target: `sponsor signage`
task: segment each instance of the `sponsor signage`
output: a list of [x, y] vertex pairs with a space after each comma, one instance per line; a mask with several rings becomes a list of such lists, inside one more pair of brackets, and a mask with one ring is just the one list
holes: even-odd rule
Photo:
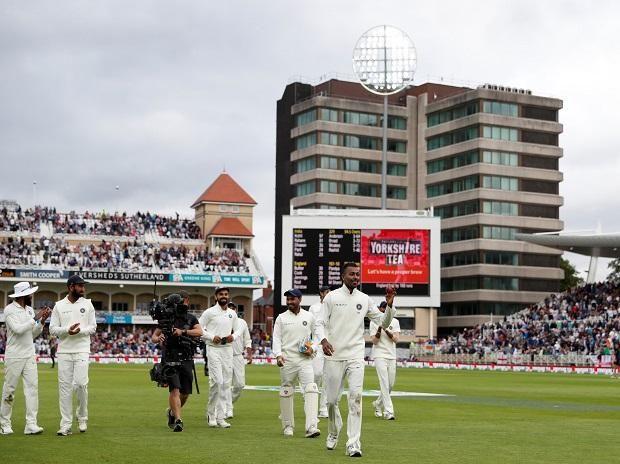
[[53, 279], [62, 280], [66, 280], [69, 276], [69, 272], [61, 270], [53, 270], [31, 269], [16, 269], [16, 277], [27, 279], [45, 280], [46, 279], [55, 280]]
[[79, 274], [86, 280], [110, 280], [133, 281], [158, 281], [162, 282], [168, 280], [169, 275], [162, 273], [151, 273], [129, 272], [103, 271], [70, 271], [69, 274], [72, 275]]
[[156, 324], [156, 323], [150, 316], [146, 315], [134, 315], [132, 318], [132, 323], [135, 324]]
[[172, 282], [183, 283], [206, 283], [240, 285], [262, 285], [263, 281], [263, 276], [243, 275], [226, 275], [204, 274], [170, 274], [168, 279]]
[[9, 278], [15, 277], [15, 270], [11, 269], [0, 269], [0, 277], [4, 277]]
[[130, 314], [115, 314], [111, 313], [113, 314], [105, 314], [105, 323], [110, 324], [131, 324], [132, 322], [132, 315]]

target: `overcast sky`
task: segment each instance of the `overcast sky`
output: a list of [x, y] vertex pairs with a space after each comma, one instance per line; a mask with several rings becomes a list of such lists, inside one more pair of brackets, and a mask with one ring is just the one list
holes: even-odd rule
[[[618, 205], [620, 162], [617, 139], [620, 102], [620, 42], [617, 35], [620, 2], [518, 1], [280, 1], [45, 1], [1, 0], [0, 5], [0, 153], [2, 177], [0, 198], [14, 199], [28, 208], [34, 202], [33, 181], [37, 180], [36, 202], [64, 210], [147, 210], [192, 216], [191, 204], [224, 168], [256, 199], [254, 247], [270, 277], [273, 273], [274, 176], [276, 103], [288, 82], [296, 75], [313, 81], [328, 73], [351, 75], [351, 53], [358, 36], [376, 24], [392, 24], [405, 30], [414, 40], [418, 53], [417, 84], [431, 80], [473, 86], [487, 82], [530, 89], [536, 94], [561, 98], [565, 103], [559, 119], [564, 125], [561, 193], [566, 200], [560, 214], [567, 230], [590, 229], [600, 223], [604, 232], [620, 232]], [[580, 270], [587, 268], [587, 259], [569, 255]], [[599, 278], [605, 275], [606, 261], [600, 267]]]

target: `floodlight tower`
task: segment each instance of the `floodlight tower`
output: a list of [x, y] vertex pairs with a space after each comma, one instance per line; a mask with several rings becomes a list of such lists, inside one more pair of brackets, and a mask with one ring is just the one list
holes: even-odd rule
[[388, 117], [388, 96], [399, 92], [412, 83], [417, 61], [415, 46], [407, 34], [394, 26], [382, 25], [371, 28], [358, 39], [353, 52], [353, 68], [362, 86], [372, 93], [384, 96], [382, 164], [381, 209], [387, 209], [387, 139]]

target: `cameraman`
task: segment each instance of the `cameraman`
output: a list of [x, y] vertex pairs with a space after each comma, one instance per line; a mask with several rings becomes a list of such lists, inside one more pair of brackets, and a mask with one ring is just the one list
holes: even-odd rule
[[200, 337], [204, 334], [196, 317], [188, 312], [189, 307], [179, 294], [171, 294], [165, 301], [166, 307], [174, 307], [174, 317], [171, 336], [167, 337], [159, 327], [155, 330], [152, 337], [153, 342], [162, 344], [162, 364], [169, 389], [169, 407], [167, 411], [168, 425], [175, 432], [180, 432], [184, 429], [181, 417], [181, 409], [192, 392], [193, 374], [194, 365], [193, 360], [193, 350], [188, 349], [187, 337]]

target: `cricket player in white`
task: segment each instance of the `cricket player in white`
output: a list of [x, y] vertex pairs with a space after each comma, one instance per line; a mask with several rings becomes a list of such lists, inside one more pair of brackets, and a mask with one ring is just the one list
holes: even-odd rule
[[[233, 418], [234, 414], [233, 409], [233, 403], [238, 400], [245, 386], [245, 368], [246, 360], [243, 355], [245, 349], [248, 364], [252, 364], [252, 358], [251, 339], [248, 326], [245, 320], [237, 313], [237, 322], [234, 326], [233, 333], [239, 336], [233, 341], [232, 348], [233, 352], [232, 375], [232, 380], [231, 387], [228, 391], [226, 410], [226, 419]], [[234, 311], [237, 312], [237, 306], [231, 302], [227, 306]]]
[[232, 377], [233, 350], [232, 343], [240, 336], [233, 330], [237, 322], [237, 313], [228, 307], [229, 299], [229, 289], [225, 287], [218, 287], [215, 291], [217, 303], [203, 312], [198, 321], [203, 329], [203, 339], [207, 346], [207, 354], [209, 369], [209, 396], [207, 408], [207, 420], [210, 427], [230, 428], [230, 424], [225, 420], [228, 391], [231, 385]]
[[[383, 327], [388, 327], [395, 312], [393, 305], [395, 290], [389, 286], [386, 291], [387, 307], [385, 313], [381, 313], [369, 296], [356, 289], [360, 280], [360, 269], [357, 263], [345, 263], [342, 272], [343, 287], [330, 292], [323, 301], [323, 309], [316, 328], [317, 334], [321, 339], [321, 344], [326, 356], [324, 370], [328, 410], [328, 434], [326, 445], [328, 450], [335, 449], [342, 426], [342, 420], [338, 405], [338, 400], [345, 378], [348, 380], [348, 408], [346, 453], [352, 457], [362, 457], [361, 445], [362, 395], [363, 386], [365, 345], [364, 336], [364, 317], [368, 317]], [[325, 331], [330, 336], [329, 342], [325, 335]]]
[[311, 356], [317, 349], [317, 345], [312, 346], [312, 329], [317, 325], [314, 316], [309, 312], [300, 307], [302, 295], [298, 289], [292, 289], [285, 292], [288, 310], [278, 316], [274, 325], [272, 345], [272, 350], [280, 370], [281, 383], [280, 394], [280, 413], [284, 436], [293, 436], [294, 428], [293, 396], [296, 382], [299, 381], [304, 394], [305, 434], [306, 438], [313, 438], [320, 435], [320, 431], [317, 426], [318, 399], [319, 393], [317, 385], [314, 381], [314, 375]]
[[15, 391], [21, 376], [23, 387], [26, 406], [26, 422], [24, 431], [26, 435], [40, 434], [44, 429], [37, 424], [38, 402], [38, 376], [33, 339], [41, 334], [45, 321], [51, 313], [51, 309], [45, 307], [35, 314], [31, 306], [32, 302], [32, 295], [39, 289], [26, 282], [19, 282], [14, 287], [14, 293], [8, 296], [14, 300], [4, 310], [7, 338], [5, 357], [5, 376], [0, 407], [0, 435], [9, 435], [13, 433], [11, 419]]
[[88, 373], [90, 349], [90, 336], [96, 332], [96, 323], [95, 310], [90, 300], [84, 298], [86, 282], [78, 275], [73, 275], [68, 279], [67, 284], [69, 292], [65, 298], [57, 302], [53, 309], [49, 328], [50, 334], [57, 337], [59, 341], [59, 346], [57, 351], [58, 363], [59, 403], [61, 416], [60, 427], [57, 433], [60, 437], [70, 435], [73, 421], [72, 407], [74, 389], [77, 394], [78, 407], [76, 412], [79, 431], [83, 433], [87, 431], [88, 411]]
[[[322, 349], [318, 349], [313, 359], [314, 382], [320, 387], [319, 409], [318, 416], [320, 418], [328, 418], [327, 408], [327, 404], [325, 392], [323, 371], [324, 367], [324, 354]], [[315, 318], [315, 321], [319, 319], [323, 300], [330, 290], [329, 286], [324, 286], [319, 289], [319, 293], [320, 301], [310, 306], [308, 310]], [[321, 342], [315, 338], [314, 340], [317, 345]]]
[[[393, 404], [390, 395], [395, 382], [396, 370], [396, 344], [398, 341], [400, 333], [400, 328], [399, 321], [393, 317], [390, 324], [386, 329], [372, 321], [370, 323], [369, 330], [373, 344], [371, 353], [379, 380], [381, 394], [373, 403], [376, 417], [382, 417], [388, 420], [395, 420]], [[380, 312], [385, 312], [386, 302], [382, 302], [379, 307]]]

